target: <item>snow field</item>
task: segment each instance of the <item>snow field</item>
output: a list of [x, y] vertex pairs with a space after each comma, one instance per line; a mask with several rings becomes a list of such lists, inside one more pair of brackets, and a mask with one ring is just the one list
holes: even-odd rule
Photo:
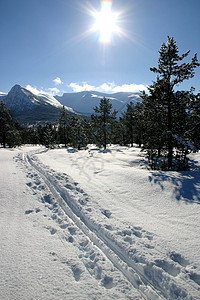
[[[190, 172], [152, 172], [147, 170], [143, 155], [137, 147], [131, 148], [112, 146], [106, 151], [101, 151], [93, 147], [85, 151], [76, 151], [72, 149], [57, 149], [46, 152], [42, 147], [31, 152], [31, 148], [11, 152], [18, 164], [17, 170], [14, 162], [10, 163], [23, 179], [19, 193], [23, 193], [26, 184], [26, 190], [22, 204], [19, 196], [15, 197], [20, 207], [22, 220], [26, 220], [28, 227], [22, 224], [23, 230], [30, 229], [31, 236], [42, 236], [31, 244], [27, 257], [32, 260], [32, 250], [36, 248], [36, 253], [44, 242], [47, 251], [38, 254], [42, 257], [41, 270], [48, 270], [52, 273], [52, 265], [46, 262], [50, 259], [56, 270], [53, 276], [55, 282], [53, 291], [52, 278], [48, 281], [48, 276], [45, 282], [48, 292], [39, 289], [38, 294], [42, 295], [44, 300], [46, 295], [51, 299], [63, 299], [64, 295], [69, 299], [81, 298], [86, 299], [157, 299], [200, 299], [199, 209], [199, 191], [200, 183], [198, 170]], [[12, 206], [3, 210], [2, 214], [7, 215], [15, 203], [11, 195], [7, 198]], [[36, 294], [32, 289], [33, 295], [19, 299], [37, 299]], [[4, 243], [7, 247], [5, 228], [1, 226], [5, 236]], [[17, 232], [13, 232], [14, 240], [18, 243]], [[13, 280], [7, 290], [11, 294]], [[15, 242], [13, 247], [19, 251], [18, 246]], [[199, 155], [195, 154], [195, 160], [199, 161]], [[9, 258], [6, 266], [10, 269]], [[10, 258], [12, 254], [3, 253]], [[6, 288], [2, 285], [1, 289], [5, 292]], [[18, 215], [12, 224], [17, 222]], [[29, 270], [33, 269], [32, 263]], [[36, 283], [42, 283], [42, 279]], [[23, 284], [20, 289], [24, 290]], [[4, 220], [2, 224], [8, 222]]]
[[[199, 229], [198, 214], [190, 216], [190, 213], [195, 211], [196, 207], [190, 207], [190, 212], [186, 211], [186, 203], [196, 203], [195, 195], [189, 199], [185, 198], [180, 203], [172, 183], [181, 181], [189, 174], [180, 174], [175, 172], [166, 174], [168, 177], [173, 176], [173, 180], [168, 179], [160, 184], [153, 186], [151, 177], [160, 175], [145, 170], [144, 158], [137, 148], [132, 149], [112, 147], [106, 151], [93, 150], [78, 152], [72, 149], [51, 151], [43, 155], [37, 154], [50, 166], [57, 170], [65, 171], [72, 176], [72, 182], [78, 179], [79, 183], [75, 182], [75, 186], [80, 184], [91, 198], [91, 201], [86, 201], [87, 208], [84, 212], [84, 216], [89, 214], [89, 226], [94, 223], [90, 229], [94, 231], [96, 226], [101, 238], [130, 267], [143, 277], [144, 285], [146, 280], [154, 288], [165, 297], [176, 298], [178, 294], [180, 299], [189, 297], [186, 290], [195, 290], [198, 283], [197, 267], [191, 263], [182, 266], [180, 262], [185, 261], [189, 262], [186, 258], [189, 252], [192, 259], [191, 250], [197, 256]], [[106, 224], [107, 233], [101, 224], [103, 223], [102, 216], [114, 224], [113, 228]], [[78, 188], [67, 186], [68, 191], [74, 191]], [[185, 288], [189, 272], [189, 287]], [[81, 198], [79, 194], [76, 200], [78, 205]], [[172, 279], [177, 279], [177, 287]], [[132, 227], [133, 217], [136, 225]], [[118, 250], [123, 244], [123, 251]], [[154, 240], [153, 246], [148, 242]], [[120, 227], [129, 228], [123, 231]], [[160, 188], [163, 192], [161, 200]], [[154, 231], [149, 232], [145, 227]], [[133, 189], [134, 182], [137, 189]], [[139, 222], [142, 222], [142, 226], [138, 226]], [[75, 197], [71, 194], [70, 200]], [[117, 219], [112, 215], [116, 213]], [[92, 208], [88, 202], [92, 202]], [[148, 194], [148, 202], [146, 200]], [[196, 223], [196, 231], [194, 228]]]

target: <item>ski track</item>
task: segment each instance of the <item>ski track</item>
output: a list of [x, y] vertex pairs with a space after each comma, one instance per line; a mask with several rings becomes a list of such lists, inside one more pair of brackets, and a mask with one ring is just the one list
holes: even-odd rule
[[[76, 183], [63, 186], [62, 179], [68, 175], [58, 174], [53, 170], [41, 164], [34, 155], [34, 150], [33, 153], [23, 153], [20, 158], [25, 164], [27, 168], [31, 169], [32, 174], [36, 172], [48, 188], [53, 196], [56, 202], [62, 209], [67, 216], [81, 231], [85, 236], [88, 239], [104, 254], [114, 267], [118, 269], [128, 281], [140, 294], [142, 299], [154, 300], [159, 299], [200, 299], [187, 294], [187, 286], [185, 283], [185, 289], [181, 286], [177, 285], [175, 280], [172, 280], [177, 276], [182, 276], [184, 281], [187, 275], [187, 282], [189, 288], [195, 292], [195, 284], [200, 285], [200, 275], [193, 273], [188, 274], [185, 269], [190, 263], [178, 254], [172, 251], [169, 257], [171, 261], [161, 259], [157, 259], [154, 263], [147, 261], [136, 254], [132, 256], [126, 249], [125, 245], [116, 239], [111, 232], [113, 227], [108, 224], [106, 230], [102, 226], [94, 221], [83, 208], [85, 200], [83, 191], [76, 187]], [[131, 243], [131, 236], [132, 232], [136, 237], [141, 238], [140, 228], [135, 228], [134, 233], [129, 230], [123, 230], [117, 234], [123, 235], [125, 242]], [[80, 280], [81, 269], [72, 266], [72, 270], [76, 281]], [[104, 285], [108, 288], [112, 288], [112, 281], [109, 277], [104, 279]], [[72, 192], [79, 193], [81, 199], [80, 204], [74, 199]], [[101, 210], [102, 214], [109, 219], [111, 214], [109, 210]], [[73, 242], [73, 236], [75, 229], [72, 227], [68, 228], [71, 235], [69, 242]], [[59, 234], [55, 228], [48, 228], [51, 234]], [[24, 214], [30, 214], [33, 210], [27, 210]], [[50, 199], [46, 196], [45, 202], [50, 203]], [[100, 268], [97, 273], [101, 273]], [[149, 240], [151, 239], [149, 234]]]

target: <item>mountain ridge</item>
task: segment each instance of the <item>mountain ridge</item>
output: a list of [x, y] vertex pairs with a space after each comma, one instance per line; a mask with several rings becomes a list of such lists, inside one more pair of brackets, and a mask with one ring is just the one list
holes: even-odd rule
[[54, 96], [47, 94], [35, 94], [29, 90], [18, 84], [15, 84], [8, 93], [0, 93], [0, 101], [3, 101], [8, 109], [11, 111], [12, 115], [16, 118], [21, 122], [26, 122], [30, 123], [37, 122], [46, 122], [55, 121], [59, 118], [60, 109], [64, 106], [67, 111], [71, 114], [78, 114], [88, 116], [94, 113], [93, 107], [99, 106], [100, 100], [105, 97], [109, 99], [114, 109], [118, 110], [118, 117], [125, 109], [127, 104], [131, 101], [134, 103], [141, 102], [140, 93], [120, 92], [112, 94], [95, 91], [86, 91], [71, 93], [65, 93], [61, 96]]
[[112, 103], [113, 109], [117, 110], [118, 111], [118, 115], [122, 113], [125, 109], [126, 105], [127, 104], [131, 101], [134, 103], [139, 102], [141, 101], [140, 94], [141, 93], [124, 92], [120, 92], [112, 94], [99, 92], [97, 91], [81, 91], [83, 92], [73, 93], [65, 93], [61, 96], [55, 96], [56, 99], [63, 105], [69, 106], [73, 108], [76, 112], [83, 114], [90, 114], [94, 113], [93, 109], [94, 107], [99, 105], [101, 99], [105, 97], [110, 100], [111, 105]]

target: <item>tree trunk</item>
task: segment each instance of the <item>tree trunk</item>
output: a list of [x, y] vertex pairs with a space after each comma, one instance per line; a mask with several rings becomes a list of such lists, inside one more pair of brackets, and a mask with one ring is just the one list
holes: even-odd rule
[[103, 134], [103, 138], [104, 150], [106, 149], [107, 141], [106, 129], [104, 128]]

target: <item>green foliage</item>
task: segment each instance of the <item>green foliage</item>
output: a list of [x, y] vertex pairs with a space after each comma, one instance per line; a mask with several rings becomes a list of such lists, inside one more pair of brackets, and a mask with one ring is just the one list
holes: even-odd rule
[[200, 65], [197, 60], [197, 55], [195, 54], [190, 63], [182, 63], [182, 60], [188, 56], [190, 51], [185, 53], [180, 56], [178, 52], [178, 48], [173, 38], [168, 37], [167, 44], [163, 43], [159, 52], [160, 56], [158, 62], [158, 68], [151, 68], [152, 71], [158, 74], [157, 81], [152, 84], [149, 88], [149, 94], [143, 94], [143, 105], [145, 120], [144, 148], [149, 150], [151, 156], [155, 154], [159, 157], [163, 152], [167, 153], [168, 167], [169, 170], [173, 168], [174, 148], [185, 148], [186, 153], [188, 149], [185, 142], [187, 135], [188, 127], [187, 129], [189, 115], [188, 108], [189, 108], [188, 101], [188, 92], [175, 92], [173, 87], [193, 77], [195, 68]]
[[5, 149], [8, 145], [8, 147], [15, 147], [21, 145], [22, 143], [21, 133], [22, 129], [20, 125], [17, 121], [14, 122], [12, 117], [10, 113], [3, 102], [1, 102], [0, 105], [0, 143]]
[[71, 134], [70, 141], [71, 145], [79, 150], [86, 147], [88, 143], [88, 135], [89, 129], [87, 120], [80, 117], [72, 117], [70, 121]]
[[123, 126], [124, 124], [124, 138], [125, 144], [130, 144], [132, 148], [133, 147], [133, 143], [137, 143], [140, 147], [142, 143], [143, 129], [143, 114], [142, 105], [141, 103], [137, 103], [134, 105], [131, 101], [127, 106], [127, 110], [123, 113], [123, 117], [120, 121]]
[[101, 99], [99, 107], [94, 107], [94, 110], [97, 115], [92, 115], [91, 117], [94, 130], [95, 141], [98, 146], [103, 146], [105, 150], [107, 145], [111, 140], [113, 132], [113, 124], [116, 119], [117, 110], [112, 111], [112, 105], [109, 100], [104, 97], [105, 98]]
[[60, 111], [60, 116], [58, 120], [58, 125], [59, 123], [58, 130], [58, 137], [59, 143], [66, 145], [64, 146], [66, 147], [70, 140], [69, 138], [70, 132], [69, 119], [70, 119], [69, 115], [64, 106], [63, 106], [61, 110]]
[[46, 146], [46, 148], [50, 148], [51, 149], [55, 147], [56, 143], [56, 132], [54, 126], [53, 127], [52, 123], [47, 123], [45, 127], [44, 128], [43, 135], [43, 139], [42, 144]]

